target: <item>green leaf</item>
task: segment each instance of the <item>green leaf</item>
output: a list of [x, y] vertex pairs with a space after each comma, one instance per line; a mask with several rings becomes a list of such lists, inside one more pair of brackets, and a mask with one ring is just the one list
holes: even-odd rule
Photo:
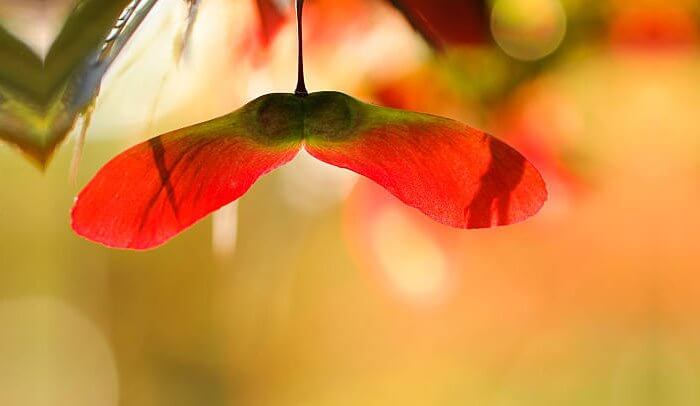
[[43, 76], [43, 63], [35, 53], [26, 45], [17, 39], [0, 25], [0, 58], [3, 62], [0, 65], [0, 84], [9, 90], [15, 92], [22, 93], [24, 97], [37, 103], [41, 103], [40, 89], [36, 88], [39, 86]]
[[[57, 146], [63, 141], [72, 128], [79, 115], [83, 113], [94, 100], [98, 93], [102, 78], [128, 40], [158, 0], [81, 0], [77, 4], [43, 61], [31, 51], [27, 46], [0, 27], [0, 87], [0, 138], [18, 147], [40, 167], [44, 167]], [[126, 12], [129, 17], [123, 24], [119, 24], [119, 36], [105, 43], [121, 15]]]

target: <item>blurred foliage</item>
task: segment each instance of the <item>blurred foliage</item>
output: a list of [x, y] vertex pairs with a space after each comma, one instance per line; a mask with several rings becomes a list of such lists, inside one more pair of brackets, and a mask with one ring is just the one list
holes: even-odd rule
[[[0, 63], [0, 138], [16, 145], [41, 167], [45, 165], [56, 147], [67, 136], [79, 114], [83, 114], [97, 94], [100, 82], [109, 64], [99, 59], [103, 44], [130, 0], [85, 0], [77, 4], [51, 46], [47, 55], [42, 59], [19, 40], [0, 27], [0, 58], [8, 63]], [[111, 55], [110, 62], [117, 55]]]
[[46, 57], [42, 59], [31, 51], [18, 39], [0, 29], [0, 54], [7, 63], [0, 64], [0, 80], [3, 85], [16, 94], [37, 106], [42, 107], [51, 102], [66, 84], [68, 80], [102, 44], [121, 13], [130, 0], [86, 0], [79, 3], [65, 23], [60, 33], [53, 43]]

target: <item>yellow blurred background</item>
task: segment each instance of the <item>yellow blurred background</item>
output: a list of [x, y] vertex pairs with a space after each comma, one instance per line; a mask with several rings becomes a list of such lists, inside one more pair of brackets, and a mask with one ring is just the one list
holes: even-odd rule
[[[498, 0], [487, 2], [489, 39], [435, 53], [396, 10], [380, 0], [308, 1], [307, 80], [310, 90], [338, 89], [369, 101], [450, 116], [488, 130], [517, 147], [543, 171], [551, 196], [541, 213], [523, 224], [490, 230], [459, 231], [437, 225], [357, 176], [304, 157], [260, 180], [240, 202], [227, 207], [157, 250], [141, 253], [109, 250], [73, 235], [68, 214], [76, 193], [106, 161], [127, 147], [156, 134], [224, 114], [265, 92], [293, 90], [296, 75], [294, 26], [289, 20], [267, 47], [256, 40], [257, 16], [253, 0], [203, 0], [186, 59], [174, 60], [175, 39], [183, 29], [187, 10], [182, 0], [161, 0], [108, 74], [96, 103], [76, 186], [68, 180], [73, 140], [62, 147], [43, 174], [11, 147], [0, 143], [0, 176], [4, 190], [0, 198], [0, 405], [140, 406], [161, 405], [531, 405], [689, 406], [700, 404], [700, 66], [700, 7], [693, 1]], [[28, 12], [0, 6], [0, 19], [39, 50], [47, 30], [27, 29]]]

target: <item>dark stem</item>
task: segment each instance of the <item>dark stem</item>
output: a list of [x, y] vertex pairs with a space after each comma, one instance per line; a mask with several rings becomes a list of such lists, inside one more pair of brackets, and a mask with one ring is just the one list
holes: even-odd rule
[[308, 92], [306, 88], [304, 77], [303, 52], [303, 42], [302, 19], [303, 6], [304, 0], [297, 0], [296, 4], [296, 8], [298, 37], [298, 78], [297, 87], [295, 91], [295, 95], [303, 97], [307, 96]]

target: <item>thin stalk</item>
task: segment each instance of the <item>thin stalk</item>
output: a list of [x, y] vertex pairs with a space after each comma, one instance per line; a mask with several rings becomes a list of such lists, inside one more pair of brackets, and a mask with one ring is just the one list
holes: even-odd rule
[[303, 41], [302, 20], [302, 16], [304, 0], [297, 0], [296, 5], [297, 28], [298, 34], [298, 79], [297, 86], [295, 91], [295, 95], [302, 97], [308, 96], [308, 92], [306, 88], [304, 76], [303, 53]]

